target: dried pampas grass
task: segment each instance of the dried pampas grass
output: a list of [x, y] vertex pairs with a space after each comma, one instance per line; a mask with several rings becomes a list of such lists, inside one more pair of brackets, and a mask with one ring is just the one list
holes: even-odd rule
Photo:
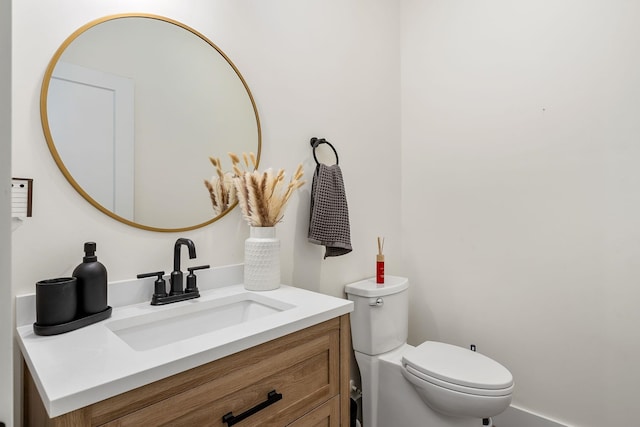
[[[259, 227], [269, 227], [274, 226], [282, 220], [287, 202], [295, 190], [301, 187], [305, 182], [301, 180], [303, 172], [301, 163], [287, 185], [285, 181], [285, 173], [282, 168], [275, 174], [271, 168], [261, 173], [257, 169], [257, 161], [254, 153], [243, 153], [244, 168], [240, 159], [235, 153], [229, 153], [232, 162], [235, 175], [234, 180], [238, 202], [241, 208], [243, 216], [250, 226]], [[247, 171], [251, 166], [253, 171]]]
[[205, 186], [209, 192], [213, 209], [216, 216], [220, 215], [226, 211], [236, 203], [238, 199], [236, 193], [236, 188], [234, 182], [234, 175], [230, 172], [223, 173], [221, 162], [219, 158], [209, 157], [210, 161], [216, 170], [216, 174], [209, 180], [204, 180]]

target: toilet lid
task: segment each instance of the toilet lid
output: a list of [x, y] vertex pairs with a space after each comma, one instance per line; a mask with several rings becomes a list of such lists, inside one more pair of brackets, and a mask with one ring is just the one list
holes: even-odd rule
[[422, 374], [433, 377], [439, 380], [458, 385], [482, 389], [498, 390], [508, 388], [513, 385], [513, 378], [510, 372], [502, 365], [488, 357], [464, 348], [444, 343], [428, 341], [416, 347], [407, 350], [403, 357], [403, 364]]

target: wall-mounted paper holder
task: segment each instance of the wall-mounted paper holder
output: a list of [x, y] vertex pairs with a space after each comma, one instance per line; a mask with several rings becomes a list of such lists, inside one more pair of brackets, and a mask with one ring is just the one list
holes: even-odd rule
[[12, 218], [18, 218], [22, 219], [28, 217], [32, 217], [32, 209], [33, 179], [27, 178], [12, 178], [11, 187], [12, 211]]

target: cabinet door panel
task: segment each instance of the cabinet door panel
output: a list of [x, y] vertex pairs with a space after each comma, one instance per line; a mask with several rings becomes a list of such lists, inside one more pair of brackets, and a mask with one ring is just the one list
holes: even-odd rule
[[339, 418], [340, 410], [340, 400], [338, 395], [321, 406], [299, 419], [292, 423], [286, 427], [340, 427], [340, 422]]

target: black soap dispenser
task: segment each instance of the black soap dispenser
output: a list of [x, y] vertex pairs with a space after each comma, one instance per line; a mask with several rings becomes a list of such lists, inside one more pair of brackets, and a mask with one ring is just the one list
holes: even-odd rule
[[95, 255], [96, 247], [96, 242], [85, 242], [84, 247], [85, 255], [83, 259], [83, 263], [77, 266], [73, 272], [73, 276], [77, 278], [78, 311], [84, 316], [89, 316], [107, 310], [107, 271], [104, 265], [97, 261], [97, 256]]

